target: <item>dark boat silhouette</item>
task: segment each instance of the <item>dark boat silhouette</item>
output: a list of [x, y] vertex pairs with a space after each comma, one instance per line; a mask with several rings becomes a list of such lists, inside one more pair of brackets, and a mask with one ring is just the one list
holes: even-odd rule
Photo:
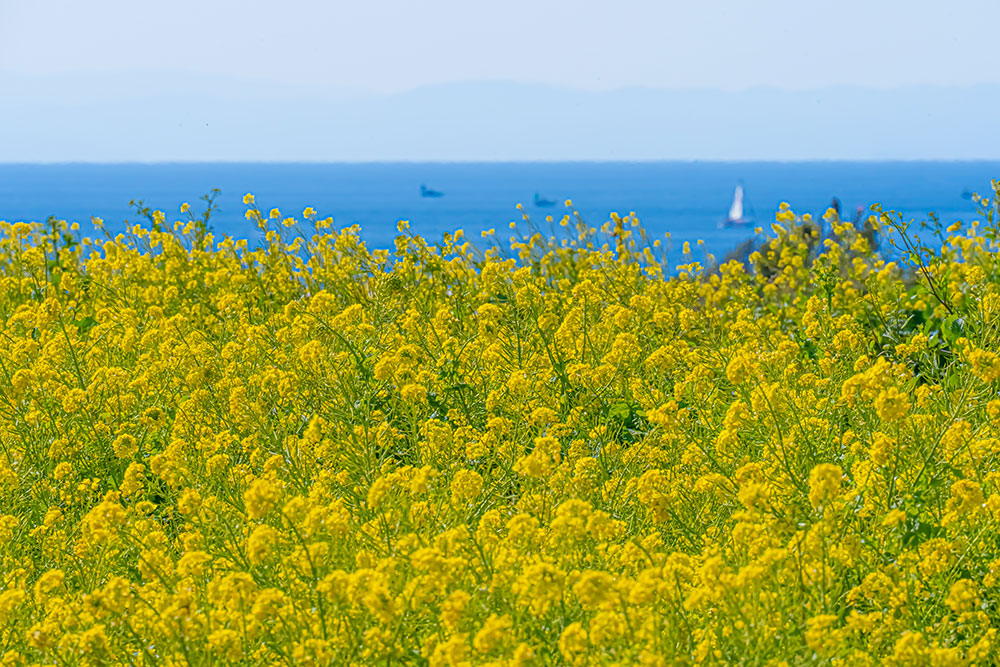
[[442, 192], [427, 188], [425, 185], [421, 185], [420, 190], [421, 196], [427, 198], [439, 198], [444, 196], [444, 193]]
[[556, 202], [542, 197], [538, 193], [534, 193], [534, 205], [537, 207], [546, 208], [555, 206]]

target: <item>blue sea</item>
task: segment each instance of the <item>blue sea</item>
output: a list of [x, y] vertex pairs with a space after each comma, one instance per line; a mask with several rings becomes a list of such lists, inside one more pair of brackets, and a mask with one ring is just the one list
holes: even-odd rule
[[[410, 220], [412, 231], [432, 240], [461, 227], [474, 242], [480, 231], [495, 227], [501, 239], [509, 235], [508, 222], [521, 219], [515, 204], [522, 203], [529, 214], [542, 223], [547, 214], [560, 218], [567, 197], [591, 224], [598, 227], [613, 212], [636, 213], [652, 236], [670, 234], [677, 257], [681, 241], [704, 240], [704, 249], [720, 257], [753, 235], [752, 228], [718, 228], [728, 211], [736, 183], [743, 181], [747, 212], [767, 229], [780, 202], [787, 201], [796, 212], [820, 216], [837, 196], [844, 217], [851, 217], [858, 206], [867, 207], [875, 203], [901, 211], [907, 219], [925, 219], [933, 211], [945, 222], [977, 218], [969, 192], [988, 193], [991, 179], [1000, 178], [1000, 162], [771, 162], [377, 163], [350, 164], [332, 163], [224, 163], [0, 165], [0, 221], [43, 221], [50, 216], [76, 222], [89, 230], [91, 215], [103, 218], [112, 232], [140, 219], [128, 203], [134, 199], [166, 212], [169, 220], [180, 219], [179, 205], [187, 201], [198, 211], [200, 197], [215, 187], [221, 190], [213, 223], [216, 234], [255, 239], [256, 232], [244, 217], [243, 194], [253, 192], [260, 209], [279, 208], [284, 215], [298, 215], [309, 205], [322, 217], [333, 217], [338, 227], [359, 223], [370, 247], [391, 247], [399, 219]], [[559, 203], [550, 209], [533, 205], [534, 194]], [[444, 194], [438, 198], [420, 197], [421, 184]]]

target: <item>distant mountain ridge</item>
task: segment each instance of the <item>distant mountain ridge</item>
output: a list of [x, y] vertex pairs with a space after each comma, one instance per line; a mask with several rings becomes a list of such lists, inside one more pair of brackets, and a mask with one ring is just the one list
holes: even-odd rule
[[280, 161], [643, 160], [1000, 159], [1000, 132], [994, 131], [1000, 104], [1000, 84], [962, 87], [920, 86], [880, 89], [842, 86], [806, 91], [755, 88], [737, 92], [632, 88], [609, 92], [588, 92], [543, 85], [496, 82], [461, 83], [423, 87], [402, 93], [380, 94], [363, 90], [164, 73], [22, 77], [0, 73], [0, 162], [117, 161]]

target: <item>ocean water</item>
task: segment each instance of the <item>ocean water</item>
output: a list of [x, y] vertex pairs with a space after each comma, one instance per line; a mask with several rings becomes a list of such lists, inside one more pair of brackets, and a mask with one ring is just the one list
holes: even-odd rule
[[[743, 181], [748, 214], [767, 229], [780, 202], [787, 201], [795, 211], [820, 216], [837, 196], [844, 218], [877, 202], [902, 212], [907, 219], [925, 219], [932, 210], [945, 222], [976, 219], [975, 206], [962, 192], [988, 193], [991, 179], [1000, 178], [1000, 162], [692, 162], [466, 163], [272, 164], [256, 163], [0, 165], [0, 221], [42, 221], [51, 216], [75, 222], [90, 230], [90, 216], [102, 217], [113, 232], [139, 219], [128, 203], [134, 199], [166, 212], [169, 221], [180, 219], [179, 204], [187, 201], [198, 211], [199, 197], [216, 187], [221, 190], [213, 223], [216, 234], [255, 239], [257, 231], [244, 219], [243, 193], [253, 192], [261, 209], [279, 208], [284, 215], [298, 215], [309, 205], [322, 217], [332, 216], [339, 227], [359, 223], [370, 247], [391, 247], [398, 219], [410, 220], [412, 231], [433, 240], [460, 227], [475, 242], [481, 231], [494, 227], [501, 238], [509, 237], [508, 222], [520, 219], [518, 203], [544, 228], [545, 215], [561, 216], [568, 197], [591, 225], [600, 226], [613, 210], [622, 214], [635, 211], [653, 237], [671, 234], [673, 253], [679, 260], [680, 242], [704, 240], [704, 250], [721, 257], [753, 235], [752, 228], [718, 228], [729, 208], [736, 182]], [[532, 201], [535, 193], [559, 203], [551, 208], [537, 208]], [[422, 198], [419, 189], [422, 184], [445, 194], [439, 198]]]

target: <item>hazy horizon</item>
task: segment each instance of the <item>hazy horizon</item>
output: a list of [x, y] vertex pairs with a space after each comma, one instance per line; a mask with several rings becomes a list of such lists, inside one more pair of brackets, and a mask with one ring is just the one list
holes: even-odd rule
[[475, 82], [425, 85], [400, 93], [382, 93], [317, 85], [178, 73], [102, 73], [23, 76], [0, 73], [0, 86], [7, 90], [10, 103], [0, 106], [0, 163], [100, 162], [345, 162], [804, 161], [992, 160], [1000, 156], [1000, 135], [992, 131], [1000, 101], [1000, 83], [960, 86], [914, 85], [883, 89], [860, 86], [836, 86], [800, 91], [758, 86], [741, 91], [632, 87], [605, 92], [550, 85], [503, 82]]

